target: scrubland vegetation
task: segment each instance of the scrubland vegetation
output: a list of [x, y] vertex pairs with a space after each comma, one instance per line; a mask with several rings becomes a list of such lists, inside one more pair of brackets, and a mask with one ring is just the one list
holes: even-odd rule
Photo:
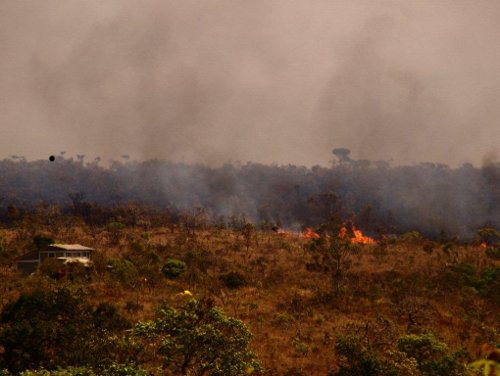
[[[338, 236], [344, 223], [333, 218], [315, 227], [312, 233], [281, 231], [268, 222], [251, 223], [239, 216], [220, 223], [209, 220], [203, 211], [173, 218], [166, 212], [149, 210], [133, 204], [107, 208], [92, 206], [94, 223], [77, 206], [68, 211], [56, 206], [39, 205], [33, 210], [5, 213], [0, 233], [0, 368], [0, 375], [251, 375], [469, 375], [498, 370], [498, 354], [493, 348], [500, 343], [500, 261], [499, 234], [494, 228], [483, 228], [468, 242], [452, 239], [429, 239], [417, 232], [377, 237], [375, 244], [354, 244], [349, 224], [346, 236]], [[90, 270], [78, 265], [63, 266], [53, 259], [43, 263], [37, 272], [26, 277], [13, 268], [15, 257], [52, 241], [77, 243], [96, 248]]]
[[[87, 223], [105, 225], [111, 221], [112, 217], [104, 218], [101, 208], [127, 204], [132, 201], [161, 210], [175, 221], [186, 212], [193, 214], [199, 207], [213, 222], [222, 216], [227, 223], [234, 216], [245, 214], [247, 220], [256, 223], [267, 222], [298, 230], [306, 226], [318, 226], [334, 217], [338, 220], [351, 220], [355, 217], [357, 225], [373, 234], [403, 233], [415, 230], [441, 240], [457, 236], [463, 239], [471, 238], [480, 227], [500, 227], [500, 163], [489, 162], [480, 168], [467, 164], [455, 169], [443, 164], [424, 163], [410, 166], [392, 166], [386, 161], [355, 160], [350, 158], [348, 149], [334, 149], [332, 167], [314, 166], [310, 168], [292, 165], [228, 164], [218, 167], [151, 160], [140, 162], [128, 160], [113, 161], [106, 167], [100, 165], [100, 160], [85, 162], [85, 156], [79, 155], [76, 159], [57, 156], [55, 161], [27, 161], [21, 157], [0, 160], [0, 209], [4, 220], [15, 217], [18, 210], [33, 209], [40, 203], [58, 205], [72, 213], [82, 216]], [[133, 212], [123, 219], [126, 225], [134, 222]]]
[[[351, 160], [348, 149], [335, 149], [333, 167], [265, 166], [251, 163], [213, 168], [160, 161], [114, 162], [108, 167], [99, 167], [99, 160], [84, 164], [84, 157], [28, 162], [22, 158], [0, 160], [0, 375], [306, 375], [426, 375], [465, 375], [498, 373], [500, 333], [500, 275], [498, 163], [478, 168], [468, 165], [456, 168], [432, 164], [392, 167], [388, 163]], [[23, 275], [15, 268], [17, 257], [53, 243], [77, 243], [94, 248], [91, 267], [47, 258], [33, 275]]]

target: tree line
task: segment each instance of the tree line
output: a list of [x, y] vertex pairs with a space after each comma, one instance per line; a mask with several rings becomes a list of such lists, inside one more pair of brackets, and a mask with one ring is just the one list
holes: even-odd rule
[[199, 164], [187, 164], [161, 160], [133, 161], [114, 161], [107, 167], [99, 166], [99, 159], [86, 164], [81, 156], [76, 160], [59, 156], [53, 161], [27, 161], [21, 158], [0, 160], [0, 220], [7, 221], [20, 215], [23, 210], [31, 210], [38, 205], [56, 205], [91, 222], [96, 215], [97, 206], [107, 208], [135, 204], [167, 213], [174, 219], [184, 214], [203, 213], [212, 223], [221, 222], [227, 223], [236, 217], [243, 217], [250, 222], [300, 229], [306, 226], [315, 226], [328, 221], [353, 221], [364, 230], [373, 233], [402, 233], [415, 230], [432, 237], [445, 236], [471, 237], [480, 227], [498, 227], [500, 216], [500, 163], [494, 163], [478, 168], [466, 163], [457, 169], [441, 164], [425, 163], [409, 166], [391, 166], [386, 162], [350, 159], [348, 149], [334, 149], [334, 155], [339, 159], [329, 167], [314, 166], [310, 168], [296, 165], [231, 164], [215, 167]]

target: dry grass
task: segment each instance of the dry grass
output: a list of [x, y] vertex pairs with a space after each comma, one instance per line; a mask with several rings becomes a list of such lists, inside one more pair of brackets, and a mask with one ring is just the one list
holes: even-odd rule
[[[65, 242], [80, 243], [94, 247], [106, 258], [130, 255], [132, 243], [139, 242], [159, 255], [161, 261], [171, 257], [186, 260], [192, 270], [173, 282], [162, 277], [152, 291], [140, 284], [135, 291], [125, 288], [111, 278], [108, 272], [94, 274], [91, 282], [84, 283], [94, 301], [108, 301], [117, 304], [130, 320], [141, 320], [153, 316], [155, 307], [162, 302], [178, 304], [181, 299], [178, 294], [187, 288], [197, 297], [210, 296], [229, 314], [241, 319], [249, 326], [254, 336], [252, 346], [270, 375], [282, 375], [292, 368], [300, 369], [304, 375], [325, 375], [336, 363], [333, 347], [334, 336], [339, 332], [354, 331], [383, 347], [408, 330], [417, 330], [409, 324], [409, 313], [418, 330], [430, 330], [438, 335], [454, 349], [465, 346], [473, 355], [483, 342], [499, 341], [498, 332], [499, 313], [490, 307], [488, 300], [468, 292], [444, 292], [437, 283], [438, 278], [449, 265], [464, 262], [471, 264], [481, 270], [488, 266], [500, 266], [497, 262], [486, 257], [483, 249], [471, 245], [454, 246], [451, 252], [443, 252], [441, 244], [436, 244], [432, 253], [424, 252], [421, 242], [397, 241], [383, 245], [363, 245], [359, 254], [352, 256], [351, 274], [341, 295], [334, 296], [329, 273], [307, 270], [306, 264], [313, 262], [313, 254], [308, 250], [310, 241], [300, 237], [258, 232], [253, 238], [248, 253], [241, 234], [236, 231], [209, 229], [188, 232], [175, 228], [150, 228], [146, 236], [144, 229], [124, 229], [116, 236], [103, 229], [90, 228], [79, 224], [65, 230], [49, 228], [36, 230]], [[29, 277], [21, 277], [8, 268], [2, 267], [0, 271], [2, 297], [0, 305], [15, 297], [18, 291], [31, 288]], [[218, 276], [230, 270], [236, 270], [242, 273], [247, 281], [247, 286], [232, 290], [225, 287]], [[17, 252], [30, 244], [23, 229], [0, 230], [0, 238], [17, 245]], [[135, 311], [125, 309], [129, 302], [138, 302], [140, 308]]]

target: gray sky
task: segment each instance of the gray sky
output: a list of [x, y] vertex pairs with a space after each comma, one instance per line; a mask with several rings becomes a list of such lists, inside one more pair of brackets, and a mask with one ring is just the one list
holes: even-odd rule
[[127, 154], [139, 159], [160, 158], [217, 164], [231, 160], [304, 164], [328, 164], [333, 147], [350, 147], [354, 158], [393, 160], [398, 163], [429, 161], [458, 165], [469, 161], [479, 166], [485, 158], [498, 160], [500, 140], [500, 1], [414, 0], [399, 1], [351, 0], [222, 1], [202, 0], [79, 0], [0, 0], [0, 157], [14, 154], [37, 160], [66, 150], [68, 155], [87, 154], [89, 159], [99, 155], [105, 160]]

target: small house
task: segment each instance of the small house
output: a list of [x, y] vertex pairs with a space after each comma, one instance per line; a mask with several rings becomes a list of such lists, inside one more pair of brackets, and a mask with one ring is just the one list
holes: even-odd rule
[[40, 264], [47, 258], [54, 258], [61, 261], [64, 264], [75, 262], [81, 263], [86, 266], [90, 266], [91, 255], [94, 249], [89, 247], [83, 246], [79, 244], [51, 244], [45, 248], [23, 255], [16, 259], [17, 269], [29, 274], [35, 271]]

